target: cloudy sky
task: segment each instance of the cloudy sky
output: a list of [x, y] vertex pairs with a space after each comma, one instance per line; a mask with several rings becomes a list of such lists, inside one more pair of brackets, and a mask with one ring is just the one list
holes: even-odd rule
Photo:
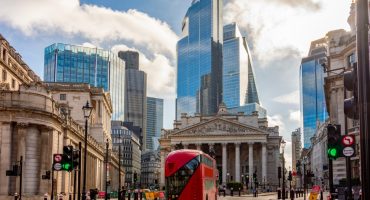
[[[43, 78], [43, 49], [50, 44], [58, 42], [89, 45], [93, 45], [115, 51], [133, 49], [140, 52], [140, 68], [148, 73], [148, 95], [165, 99], [164, 122], [165, 128], [171, 128], [175, 113], [176, 54], [175, 49], [176, 43], [180, 36], [181, 21], [192, 0], [50, 0], [0, 0], [0, 32], [23, 57], [26, 62], [39, 76]], [[299, 84], [299, 66], [301, 58], [306, 55], [311, 41], [324, 36], [329, 30], [340, 29], [349, 29], [347, 22], [351, 0], [224, 0], [224, 23], [237, 22], [243, 35], [247, 36], [253, 54], [257, 86], [262, 104], [268, 111], [270, 125], [279, 125], [281, 134], [289, 142], [292, 130], [300, 127]], [[290, 154], [290, 142], [286, 150]]]

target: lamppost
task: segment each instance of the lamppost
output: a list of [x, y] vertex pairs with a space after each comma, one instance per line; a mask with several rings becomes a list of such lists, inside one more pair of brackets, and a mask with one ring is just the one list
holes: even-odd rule
[[284, 151], [286, 143], [283, 139], [281, 143], [282, 157], [282, 199], [285, 200], [285, 164]]
[[302, 161], [303, 165], [303, 188], [304, 196], [304, 200], [306, 200], [306, 183], [307, 185], [306, 178], [307, 178], [306, 175], [306, 166], [307, 158], [305, 155]]
[[86, 167], [87, 149], [87, 139], [88, 125], [88, 121], [90, 117], [92, 109], [92, 107], [90, 106], [88, 101], [87, 101], [85, 106], [82, 107], [83, 112], [85, 120], [85, 133], [84, 142], [85, 146], [84, 151], [84, 157], [83, 180], [82, 196], [82, 200], [86, 200]]
[[122, 138], [122, 134], [120, 131], [119, 138], [119, 179], [118, 194], [118, 199], [121, 200], [121, 150]]

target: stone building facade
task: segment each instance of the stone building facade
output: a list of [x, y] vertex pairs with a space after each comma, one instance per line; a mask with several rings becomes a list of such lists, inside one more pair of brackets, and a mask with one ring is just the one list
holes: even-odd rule
[[[63, 152], [63, 146], [67, 145], [71, 145], [77, 148], [80, 141], [82, 144], [82, 160], [84, 157], [83, 153], [84, 145], [84, 129], [69, 115], [64, 112], [61, 105], [54, 100], [52, 92], [48, 91], [47, 87], [40, 83], [34, 83], [29, 86], [20, 86], [19, 91], [2, 90], [0, 97], [0, 193], [0, 199], [14, 199], [10, 196], [19, 191], [19, 185], [20, 177], [7, 177], [5, 171], [11, 169], [12, 165], [18, 161], [22, 155], [23, 159], [22, 182], [22, 191], [23, 199], [39, 199], [46, 193], [51, 194], [51, 180], [42, 180], [41, 177], [46, 171], [51, 170], [52, 166], [53, 154]], [[105, 185], [105, 169], [104, 165], [105, 149], [90, 133], [88, 136], [88, 144], [86, 188], [97, 188], [104, 191]], [[54, 194], [64, 192], [68, 196], [72, 195], [73, 191], [73, 177], [75, 173], [61, 172], [54, 172]], [[117, 190], [119, 176], [122, 180], [124, 174], [119, 175], [118, 168], [118, 157], [112, 153], [109, 165], [109, 179], [112, 184], [111, 190]], [[97, 115], [98, 109], [94, 107], [92, 116]], [[81, 110], [82, 105], [75, 105], [75, 109]], [[93, 120], [89, 119], [90, 127], [94, 127]], [[89, 133], [93, 130], [89, 129]]]
[[206, 153], [214, 152], [221, 184], [225, 184], [231, 181], [242, 182], [246, 182], [245, 177], [249, 176], [249, 184], [252, 183], [253, 173], [256, 172], [258, 181], [261, 185], [274, 187], [278, 187], [277, 167], [280, 165], [279, 158], [280, 145], [282, 138], [279, 134], [279, 129], [277, 126], [273, 127], [268, 127], [268, 122], [266, 118], [258, 118], [258, 114], [256, 111], [251, 115], [244, 115], [244, 113], [233, 114], [229, 114], [225, 105], [221, 104], [217, 115], [211, 116], [202, 116], [197, 114], [193, 116], [182, 115], [180, 120], [174, 121], [174, 129], [170, 130], [162, 130], [160, 141], [161, 161], [161, 170], [160, 183], [162, 187], [165, 183], [164, 170], [164, 164], [167, 155], [179, 145], [185, 148], [202, 150]]
[[28, 85], [34, 82], [40, 81], [41, 79], [25, 64], [20, 55], [9, 43], [0, 33], [0, 89], [11, 90], [18, 90], [20, 85]]
[[153, 151], [148, 151], [142, 154], [141, 161], [142, 165], [141, 170], [141, 182], [144, 187], [155, 188], [158, 186], [161, 167], [160, 151], [158, 150], [151, 150]]

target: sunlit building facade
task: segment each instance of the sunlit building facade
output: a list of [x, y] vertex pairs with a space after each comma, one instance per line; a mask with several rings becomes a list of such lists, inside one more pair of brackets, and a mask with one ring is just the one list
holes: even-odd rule
[[304, 148], [309, 148], [311, 144], [310, 138], [314, 136], [318, 125], [324, 123], [328, 117], [325, 98], [324, 89], [324, 79], [325, 75], [323, 67], [320, 62], [327, 57], [327, 49], [325, 43], [325, 39], [321, 39], [312, 42], [309, 54], [309, 56], [302, 59], [300, 68], [301, 100], [301, 108], [303, 120], [303, 130]]
[[242, 36], [236, 23], [232, 23], [224, 26], [223, 39], [224, 39], [223, 46], [223, 81], [222, 79], [223, 87], [223, 101], [228, 108], [234, 108], [246, 104], [251, 103], [255, 103], [259, 104], [259, 100], [254, 77], [251, 55], [246, 38]]
[[176, 117], [180, 118], [181, 113], [186, 113], [192, 115], [195, 113], [200, 113], [207, 115], [216, 113], [218, 105], [222, 100], [222, 50], [223, 36], [222, 13], [222, 0], [193, 0], [193, 1], [183, 20], [182, 27], [182, 37], [177, 44], [177, 88], [176, 111]]
[[111, 95], [113, 106], [112, 120], [124, 120], [124, 110], [125, 66], [125, 62], [112, 52], [97, 48], [93, 48], [69, 44], [55, 43], [45, 48], [44, 53], [44, 81], [51, 82], [87, 83], [95, 87], [102, 87], [105, 91], [109, 91]]

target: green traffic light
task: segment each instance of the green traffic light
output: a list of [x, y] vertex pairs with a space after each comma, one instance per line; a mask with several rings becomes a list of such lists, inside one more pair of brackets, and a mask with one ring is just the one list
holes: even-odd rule
[[71, 170], [72, 166], [70, 163], [65, 163], [63, 164], [62, 165], [62, 169], [67, 171]]
[[328, 151], [329, 156], [334, 157], [332, 158], [336, 158], [338, 154], [337, 149], [335, 148], [330, 148]]

